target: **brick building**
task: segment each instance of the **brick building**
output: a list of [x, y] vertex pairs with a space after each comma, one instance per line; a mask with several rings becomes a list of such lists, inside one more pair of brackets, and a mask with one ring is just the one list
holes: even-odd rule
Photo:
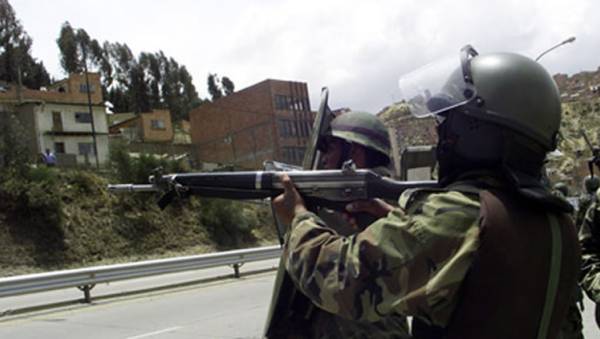
[[306, 83], [268, 79], [210, 103], [204, 104], [190, 112], [191, 136], [196, 158], [200, 163], [214, 163], [246, 169], [260, 169], [264, 160], [274, 160], [297, 165], [301, 164], [312, 127], [314, 115], [311, 111], [308, 92]]
[[109, 130], [111, 135], [120, 135], [129, 141], [152, 142], [162, 142], [169, 143], [173, 141], [174, 133], [170, 111], [166, 110], [153, 110], [150, 112], [143, 112], [138, 114], [132, 113], [118, 113], [108, 116], [110, 123]]

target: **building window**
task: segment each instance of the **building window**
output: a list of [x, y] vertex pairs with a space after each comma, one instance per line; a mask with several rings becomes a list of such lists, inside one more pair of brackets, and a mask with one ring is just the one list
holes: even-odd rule
[[[80, 84], [80, 92], [83, 93], [87, 93], [87, 88], [88, 88], [86, 84]], [[95, 89], [95, 87], [94, 85], [90, 85], [89, 87], [90, 89], [90, 93], [94, 93]]]
[[75, 119], [77, 123], [91, 123], [91, 116], [89, 113], [77, 112], [75, 114]]
[[287, 97], [282, 95], [275, 95], [275, 108], [278, 110], [286, 110], [287, 108]]
[[151, 120], [151, 129], [158, 130], [164, 130], [166, 129], [165, 124], [163, 120]]
[[62, 131], [63, 129], [62, 119], [61, 112], [55, 111], [53, 113], [52, 111], [53, 124], [53, 128], [52, 126], [53, 131]]
[[92, 143], [78, 143], [79, 156], [80, 155], [89, 155], [94, 154], [93, 145]]
[[55, 142], [54, 145], [54, 149], [56, 154], [64, 154], [65, 152], [65, 146], [64, 142]]

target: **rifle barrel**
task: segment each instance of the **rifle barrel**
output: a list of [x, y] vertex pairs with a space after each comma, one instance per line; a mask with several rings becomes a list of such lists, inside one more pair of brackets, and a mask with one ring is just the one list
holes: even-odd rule
[[149, 184], [111, 184], [113, 185], [108, 185], [108, 190], [112, 192], [156, 192], [161, 191], [155, 185]]

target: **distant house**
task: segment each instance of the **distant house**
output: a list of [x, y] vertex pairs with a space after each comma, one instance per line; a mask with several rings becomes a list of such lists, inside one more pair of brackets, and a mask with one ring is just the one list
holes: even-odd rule
[[[103, 165], [108, 159], [108, 128], [101, 90], [99, 73], [88, 73], [89, 87], [86, 85], [85, 74], [70, 74], [68, 78], [57, 82], [46, 89], [38, 90], [33, 90], [11, 83], [2, 85], [0, 92], [0, 112], [14, 113], [23, 126], [26, 134], [24, 139], [33, 156], [41, 154], [46, 148], [52, 150], [57, 154], [58, 165], [72, 165], [96, 162], [93, 141], [95, 135], [99, 163]], [[90, 93], [92, 114], [88, 105], [88, 89]], [[92, 118], [93, 120], [95, 133], [92, 133]]]
[[191, 134], [195, 157], [201, 163], [214, 163], [250, 169], [261, 168], [264, 160], [274, 160], [297, 165], [301, 164], [312, 127], [314, 115], [310, 108], [308, 91], [306, 83], [268, 79], [219, 99], [211, 103], [206, 103], [190, 112]]
[[174, 137], [174, 131], [169, 110], [153, 110], [152, 112], [134, 113], [121, 113], [109, 115], [110, 125], [109, 130], [111, 135], [119, 135], [130, 142], [162, 142], [169, 143], [173, 141]]

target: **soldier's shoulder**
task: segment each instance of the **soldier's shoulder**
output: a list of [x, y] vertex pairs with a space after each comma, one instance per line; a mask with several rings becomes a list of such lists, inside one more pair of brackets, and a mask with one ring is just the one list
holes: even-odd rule
[[428, 204], [433, 206], [450, 204], [460, 206], [474, 206], [479, 207], [479, 193], [480, 189], [473, 187], [466, 187], [430, 188], [421, 188], [408, 190], [403, 193], [399, 200], [400, 207], [406, 210], [410, 209], [413, 205], [419, 205]]

